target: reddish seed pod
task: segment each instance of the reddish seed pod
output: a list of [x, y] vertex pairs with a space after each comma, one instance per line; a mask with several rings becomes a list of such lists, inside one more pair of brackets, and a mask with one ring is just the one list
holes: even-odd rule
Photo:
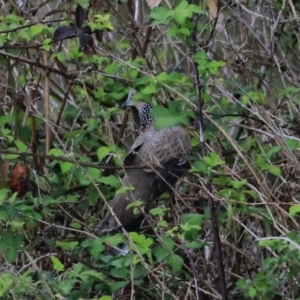
[[11, 176], [9, 184], [10, 187], [13, 192], [18, 192], [19, 196], [21, 196], [25, 195], [28, 189], [28, 184], [29, 170], [27, 166], [21, 163], [18, 163], [13, 169], [11, 173]]

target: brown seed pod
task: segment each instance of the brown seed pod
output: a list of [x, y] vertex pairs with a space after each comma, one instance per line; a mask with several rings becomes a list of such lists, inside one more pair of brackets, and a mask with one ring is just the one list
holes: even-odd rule
[[23, 196], [27, 192], [28, 188], [28, 184], [29, 170], [27, 166], [21, 163], [17, 163], [15, 167], [13, 169], [11, 173], [11, 178], [9, 184], [10, 187], [13, 192], [18, 192], [19, 196]]

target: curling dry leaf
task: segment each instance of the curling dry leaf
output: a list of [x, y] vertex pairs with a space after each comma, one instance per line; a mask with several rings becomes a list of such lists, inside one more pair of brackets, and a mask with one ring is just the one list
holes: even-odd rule
[[150, 9], [152, 9], [158, 6], [161, 2], [161, 0], [146, 0], [147, 3]]
[[18, 192], [19, 196], [26, 194], [28, 188], [28, 184], [29, 170], [27, 166], [21, 163], [18, 163], [14, 168], [11, 173], [11, 176], [9, 184], [10, 187], [13, 192]]

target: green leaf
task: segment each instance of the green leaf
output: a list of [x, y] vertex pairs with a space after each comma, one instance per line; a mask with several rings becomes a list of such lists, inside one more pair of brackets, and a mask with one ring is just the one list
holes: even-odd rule
[[254, 287], [250, 287], [247, 294], [252, 298], [256, 298], [255, 297], [257, 293], [256, 289]]
[[294, 150], [300, 147], [300, 142], [299, 144], [298, 140], [291, 138], [284, 138], [284, 140], [288, 147], [292, 150]]
[[157, 261], [163, 261], [166, 257], [170, 255], [170, 251], [169, 251], [166, 249], [162, 247], [155, 247], [152, 251], [152, 252], [155, 257]]
[[12, 229], [17, 230], [22, 229], [25, 223], [26, 222], [12, 221], [11, 221], [10, 224]]
[[166, 108], [159, 106], [154, 106], [151, 110], [151, 116], [156, 117], [161, 117], [172, 116], [171, 112]]
[[60, 165], [62, 173], [63, 174], [64, 174], [70, 171], [74, 165], [74, 163], [66, 162], [62, 162]]
[[93, 180], [98, 180], [101, 176], [101, 170], [94, 168], [89, 168], [91, 167], [87, 168], [87, 171], [90, 176]]
[[107, 147], [102, 146], [104, 147], [99, 147], [97, 151], [97, 155], [100, 163], [102, 161], [104, 157], [105, 157], [113, 151], [115, 150], [115, 147], [111, 146]]
[[300, 213], [300, 204], [296, 205], [294, 205], [289, 207], [289, 215], [293, 216], [292, 217], [299, 213]]
[[56, 241], [55, 243], [58, 247], [62, 248], [63, 251], [69, 251], [74, 249], [79, 243], [75, 241], [73, 242], [60, 241]]
[[150, 247], [153, 243], [153, 239], [151, 238], [146, 238], [145, 235], [141, 235], [136, 233], [137, 232], [130, 232], [129, 235], [132, 239], [136, 246], [139, 250], [142, 255], [147, 253], [150, 249]]
[[44, 32], [47, 33], [51, 33], [52, 31], [47, 25], [41, 24], [38, 24], [31, 26], [30, 31], [31, 31], [32, 37], [34, 37]]
[[143, 89], [141, 90], [142, 94], [144, 94], [148, 95], [156, 93], [157, 90], [155, 85], [153, 84], [149, 84]]
[[130, 273], [129, 275], [128, 268], [126, 267], [123, 267], [119, 268], [115, 268], [110, 271], [110, 275], [116, 278], [125, 279], [123, 280], [129, 279]]
[[106, 279], [105, 275], [102, 273], [98, 271], [94, 270], [90, 270], [92, 269], [84, 271], [78, 276], [84, 281], [85, 281], [91, 277], [97, 278], [100, 281], [102, 281]]
[[3, 189], [0, 189], [0, 203], [3, 203], [3, 199], [4, 200], [6, 199], [8, 194], [10, 193], [10, 189], [5, 188], [1, 188]]
[[3, 222], [7, 221], [8, 218], [8, 214], [6, 210], [1, 206], [0, 207], [0, 221], [5, 221]]
[[18, 255], [18, 250], [13, 248], [8, 249], [5, 253], [5, 257], [8, 262], [9, 263], [13, 263], [16, 259]]
[[0, 298], [4, 299], [8, 297], [1, 297], [3, 296], [7, 293], [13, 284], [14, 282], [14, 275], [8, 272], [1, 272], [0, 281]]
[[128, 281], [119, 281], [110, 285], [110, 289], [111, 293], [114, 293], [118, 291], [124, 287], [130, 282]]
[[26, 152], [28, 148], [24, 143], [18, 140], [15, 140], [15, 144], [20, 152]]
[[98, 300], [112, 300], [114, 299], [110, 296], [103, 296]]
[[209, 168], [208, 167], [203, 161], [199, 159], [200, 160], [198, 160], [194, 162], [192, 167], [189, 171], [189, 173], [202, 173], [206, 174], [207, 173]]
[[191, 241], [195, 240], [199, 234], [200, 229], [201, 229], [204, 218], [204, 216], [199, 214], [184, 214], [182, 217], [182, 223], [184, 223], [180, 226], [181, 228], [185, 233], [186, 238]]
[[225, 164], [225, 161], [222, 160], [219, 156], [219, 155], [213, 152], [208, 156], [205, 156], [203, 159], [206, 164], [212, 168], [216, 166]]
[[203, 248], [205, 244], [204, 242], [197, 241], [193, 241], [191, 242], [187, 242], [183, 245], [185, 245], [185, 247], [192, 249], [199, 249]]
[[53, 266], [53, 268], [57, 271], [63, 271], [65, 267], [64, 266], [60, 261], [59, 259], [52, 255], [51, 254], [50, 258], [52, 262]]
[[278, 177], [281, 176], [281, 171], [280, 167], [276, 166], [270, 166], [269, 170], [268, 171], [272, 174]]
[[173, 12], [172, 12], [168, 9], [166, 7], [158, 6], [159, 7], [155, 7], [150, 13], [150, 16], [153, 20], [151, 24], [151, 26], [153, 26], [161, 24], [168, 24], [168, 20], [170, 20], [171, 15], [172, 17]]
[[98, 181], [99, 182], [104, 184], [109, 185], [117, 189], [121, 187], [121, 182], [113, 175], [109, 175], [111, 176], [103, 177], [99, 178]]
[[167, 260], [169, 264], [172, 268], [174, 272], [178, 272], [181, 271], [183, 263], [183, 261], [182, 257], [181, 257], [177, 255], [171, 254], [168, 258]]
[[230, 185], [236, 189], [240, 189], [242, 187], [247, 184], [247, 180], [245, 179], [240, 181], [236, 180], [231, 180], [229, 181]]
[[49, 155], [58, 156], [63, 156], [64, 158], [65, 154], [61, 149], [52, 148], [54, 149], [50, 149], [49, 154]]

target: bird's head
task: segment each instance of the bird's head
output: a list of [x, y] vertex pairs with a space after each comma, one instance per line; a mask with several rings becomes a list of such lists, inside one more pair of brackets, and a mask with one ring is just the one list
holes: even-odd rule
[[132, 89], [129, 92], [127, 99], [120, 108], [125, 109], [128, 107], [134, 108], [138, 114], [139, 122], [139, 126], [141, 130], [143, 130], [149, 125], [152, 123], [153, 119], [150, 114], [150, 112], [152, 107], [150, 104], [142, 102], [133, 102], [133, 97], [136, 93], [136, 90]]

